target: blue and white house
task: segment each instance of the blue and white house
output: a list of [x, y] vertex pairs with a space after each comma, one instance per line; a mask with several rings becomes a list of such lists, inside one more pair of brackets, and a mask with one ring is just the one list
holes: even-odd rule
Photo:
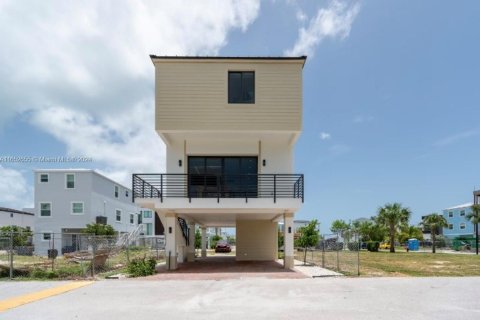
[[443, 229], [443, 233], [446, 238], [452, 239], [459, 236], [474, 236], [474, 227], [471, 221], [467, 220], [466, 216], [472, 211], [471, 207], [473, 203], [467, 203], [444, 209], [443, 211], [443, 215], [447, 221], [448, 225], [447, 227]]

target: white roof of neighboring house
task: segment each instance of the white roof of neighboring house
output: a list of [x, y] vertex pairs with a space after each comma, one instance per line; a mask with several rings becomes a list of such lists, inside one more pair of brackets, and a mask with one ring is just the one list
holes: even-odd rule
[[468, 203], [463, 204], [452, 207], [450, 207], [443, 210], [450, 210], [463, 208], [470, 207], [474, 204], [472, 202], [468, 202]]
[[65, 169], [61, 168], [57, 168], [55, 169], [34, 169], [33, 172], [45, 173], [54, 172], [63, 172], [67, 173], [84, 172], [91, 172], [115, 184], [131, 191], [131, 189], [120, 183], [104, 175], [93, 169], [77, 168], [69, 168]]
[[0, 207], [0, 212], [4, 212], [20, 214], [29, 215], [33, 216], [34, 214], [30, 212], [23, 211], [10, 208], [2, 207]]

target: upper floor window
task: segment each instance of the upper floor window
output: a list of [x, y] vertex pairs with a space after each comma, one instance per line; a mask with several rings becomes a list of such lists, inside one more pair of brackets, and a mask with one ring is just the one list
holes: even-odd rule
[[119, 194], [119, 187], [117, 186], [114, 187], [114, 192], [115, 198], [118, 198]]
[[41, 183], [45, 183], [49, 181], [49, 177], [48, 174], [40, 174], [40, 181]]
[[84, 212], [84, 206], [83, 202], [72, 202], [72, 206], [71, 211], [72, 214], [83, 214]]
[[449, 212], [448, 213], [448, 217], [451, 218], [453, 217], [453, 212], [451, 211]]
[[43, 217], [50, 217], [51, 215], [51, 203], [40, 203], [40, 216]]
[[75, 175], [73, 174], [66, 174], [66, 187], [67, 189], [71, 189], [75, 188]]
[[255, 73], [252, 71], [229, 71], [228, 74], [228, 103], [248, 103], [252, 104], [255, 103]]
[[116, 222], [121, 222], [122, 213], [120, 209], [119, 211], [117, 208], [116, 213]]
[[464, 217], [465, 215], [465, 210], [461, 210], [460, 212], [460, 216]]

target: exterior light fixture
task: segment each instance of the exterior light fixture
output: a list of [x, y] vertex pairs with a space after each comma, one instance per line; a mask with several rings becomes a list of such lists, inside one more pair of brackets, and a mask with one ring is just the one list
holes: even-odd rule
[[262, 161], [264, 168], [266, 165], [266, 159], [262, 159], [264, 160]]
[[181, 166], [182, 168], [182, 162], [181, 158], [178, 162], [180, 168]]
[[292, 231], [290, 225], [288, 228], [288, 233], [292, 233], [290, 232]]
[[169, 227], [168, 230], [169, 230], [169, 234], [173, 233], [172, 232], [172, 227]]

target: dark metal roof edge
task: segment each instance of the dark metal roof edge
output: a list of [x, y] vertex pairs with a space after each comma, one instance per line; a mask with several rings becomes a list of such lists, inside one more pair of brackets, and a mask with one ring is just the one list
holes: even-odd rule
[[0, 211], [3, 212], [8, 212], [21, 214], [30, 215], [34, 216], [34, 213], [18, 210], [4, 207], [0, 207]]
[[266, 56], [236, 56], [238, 57], [232, 56], [160, 56], [151, 54], [150, 57], [152, 59], [169, 59], [198, 60], [254, 60], [301, 60], [306, 61], [307, 57], [306, 55], [298, 56], [270, 56], [272, 57]]

